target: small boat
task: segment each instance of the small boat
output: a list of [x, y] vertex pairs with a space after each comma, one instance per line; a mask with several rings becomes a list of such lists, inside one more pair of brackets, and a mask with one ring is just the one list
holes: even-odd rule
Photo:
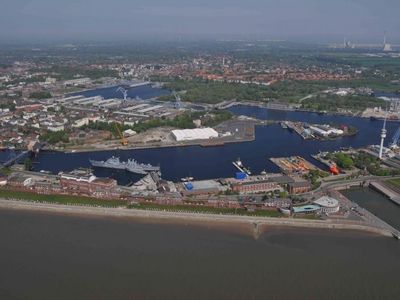
[[186, 182], [193, 181], [194, 178], [192, 177], [183, 177], [185, 178], [181, 178], [182, 183], [183, 182]]

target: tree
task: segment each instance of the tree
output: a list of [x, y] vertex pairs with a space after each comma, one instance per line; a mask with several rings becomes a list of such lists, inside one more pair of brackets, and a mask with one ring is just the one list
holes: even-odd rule
[[354, 162], [351, 157], [343, 153], [340, 153], [336, 154], [336, 159], [337, 165], [341, 168], [345, 169], [349, 169], [353, 167], [354, 163]]
[[52, 97], [51, 93], [46, 91], [42, 91], [44, 92], [32, 92], [29, 96], [29, 98], [38, 99], [47, 99]]

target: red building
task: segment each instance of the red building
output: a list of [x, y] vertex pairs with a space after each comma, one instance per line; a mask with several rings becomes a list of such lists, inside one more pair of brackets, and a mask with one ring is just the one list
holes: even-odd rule
[[106, 198], [115, 197], [117, 194], [115, 190], [117, 184], [116, 180], [109, 178], [98, 178], [91, 174], [75, 174], [62, 174], [60, 180], [60, 184], [62, 189], [69, 192], [102, 198]]
[[276, 182], [266, 181], [268, 180], [253, 181], [249, 181], [243, 180], [245, 181], [239, 181], [232, 184], [231, 187], [233, 191], [238, 192], [244, 194], [249, 193], [270, 192], [277, 192], [282, 191], [282, 189]]
[[289, 183], [288, 188], [289, 186], [289, 193], [292, 194], [296, 194], [305, 193], [311, 191], [311, 184], [307, 181], [295, 181], [297, 182]]

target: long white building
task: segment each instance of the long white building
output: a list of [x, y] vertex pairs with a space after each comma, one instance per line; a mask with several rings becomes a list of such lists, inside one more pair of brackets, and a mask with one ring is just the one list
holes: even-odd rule
[[218, 137], [218, 132], [216, 131], [212, 128], [198, 128], [194, 129], [172, 130], [172, 134], [176, 140], [176, 141], [180, 141], [201, 140], [205, 140]]

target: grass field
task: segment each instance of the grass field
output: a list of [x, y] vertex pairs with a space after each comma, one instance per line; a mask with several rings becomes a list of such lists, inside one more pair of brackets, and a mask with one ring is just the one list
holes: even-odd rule
[[147, 203], [141, 204], [134, 204], [127, 207], [132, 208], [146, 210], [163, 210], [173, 212], [179, 212], [202, 213], [218, 214], [231, 215], [258, 216], [273, 217], [281, 217], [283, 216], [279, 211], [275, 210], [259, 210], [252, 212], [246, 210], [241, 208], [236, 209], [234, 208], [217, 208], [202, 206], [177, 205], [163, 205]]
[[219, 214], [228, 215], [258, 216], [271, 217], [284, 217], [278, 210], [264, 210], [248, 211], [242, 208], [216, 208], [203, 206], [177, 205], [165, 205], [146, 203], [127, 205], [127, 202], [122, 200], [103, 200], [94, 198], [64, 195], [45, 195], [28, 192], [14, 191], [6, 189], [0, 189], [0, 198], [12, 200], [21, 200], [35, 202], [56, 204], [71, 205], [93, 206], [108, 207], [125, 207], [133, 209], [163, 211], [176, 212], [199, 213]]
[[115, 207], [126, 206], [126, 201], [118, 200], [103, 200], [94, 198], [84, 197], [65, 195], [45, 195], [27, 192], [15, 191], [4, 189], [0, 189], [0, 198], [9, 199], [23, 200], [27, 201], [38, 202], [50, 203], [72, 205], [89, 205], [107, 207]]
[[391, 179], [387, 181], [388, 183], [395, 186], [400, 188], [400, 179]]

